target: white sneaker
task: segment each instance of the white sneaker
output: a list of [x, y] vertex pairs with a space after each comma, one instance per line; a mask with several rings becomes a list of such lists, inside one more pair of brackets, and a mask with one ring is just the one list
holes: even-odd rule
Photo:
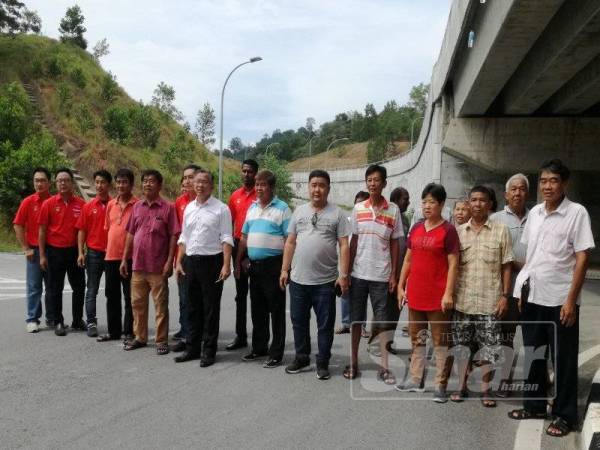
[[26, 326], [26, 329], [28, 333], [37, 333], [39, 330], [39, 325], [36, 323], [38, 322], [28, 322]]

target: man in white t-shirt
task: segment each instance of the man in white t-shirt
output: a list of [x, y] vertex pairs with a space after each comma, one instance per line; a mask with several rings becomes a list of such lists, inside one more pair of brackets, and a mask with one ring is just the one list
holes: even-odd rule
[[[570, 170], [558, 159], [546, 162], [541, 169], [539, 184], [544, 202], [534, 207], [529, 214], [521, 240], [527, 247], [526, 261], [515, 282], [514, 296], [520, 299], [522, 310], [522, 330], [527, 361], [533, 359], [529, 369], [526, 387], [530, 388], [522, 409], [510, 411], [509, 417], [518, 420], [533, 418], [542, 418], [546, 417], [547, 379], [547, 363], [545, 359], [528, 358], [537, 349], [536, 355], [549, 353], [540, 350], [549, 347], [555, 364], [555, 396], [552, 407], [553, 420], [546, 431], [549, 436], [564, 436], [577, 425], [577, 395], [580, 292], [585, 278], [590, 250], [595, 247], [589, 214], [583, 206], [569, 200], [565, 194]], [[528, 293], [522, 289], [524, 285], [528, 286]]]

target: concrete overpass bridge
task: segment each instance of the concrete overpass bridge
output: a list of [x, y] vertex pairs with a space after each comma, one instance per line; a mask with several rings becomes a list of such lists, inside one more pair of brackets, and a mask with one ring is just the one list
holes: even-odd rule
[[[449, 201], [461, 197], [469, 187], [480, 182], [492, 184], [502, 200], [503, 185], [508, 176], [518, 171], [529, 174], [532, 187], [531, 198], [536, 199], [537, 169], [543, 161], [555, 157], [563, 159], [573, 172], [569, 196], [588, 207], [597, 232], [600, 206], [600, 0], [455, 0], [452, 5], [438, 60], [433, 68], [428, 106], [419, 138], [413, 149], [399, 158], [385, 162], [388, 172], [388, 192], [398, 186], [407, 187], [416, 206], [424, 184], [433, 181], [444, 183], [449, 195]], [[364, 188], [364, 166], [360, 168], [332, 171], [332, 201], [350, 206], [356, 191]], [[298, 197], [306, 197], [308, 172], [294, 172], [292, 186]]]

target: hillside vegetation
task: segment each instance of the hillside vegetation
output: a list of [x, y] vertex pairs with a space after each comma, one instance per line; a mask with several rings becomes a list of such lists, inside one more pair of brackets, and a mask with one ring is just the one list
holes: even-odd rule
[[[79, 47], [42, 36], [20, 34], [14, 37], [0, 36], [0, 86], [13, 82], [31, 84], [36, 101], [32, 108], [33, 112], [38, 109], [43, 122], [73, 165], [88, 179], [97, 168], [105, 168], [112, 172], [121, 167], [129, 167], [137, 173], [146, 168], [158, 168], [165, 177], [164, 192], [167, 197], [175, 197], [179, 191], [180, 170], [187, 162], [194, 162], [217, 172], [217, 157], [210, 152], [184, 127], [155, 107], [134, 101], [117, 83], [113, 75], [105, 71], [91, 55]], [[228, 195], [238, 182], [237, 170], [239, 162], [226, 161], [226, 175], [224, 181], [224, 194]]]

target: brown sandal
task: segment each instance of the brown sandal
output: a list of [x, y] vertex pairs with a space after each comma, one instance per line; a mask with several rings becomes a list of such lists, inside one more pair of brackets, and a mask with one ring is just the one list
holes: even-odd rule
[[170, 350], [169, 349], [168, 345], [166, 343], [162, 343], [157, 345], [156, 350], [157, 355], [164, 355], [168, 354]]
[[357, 366], [347, 365], [344, 370], [343, 373], [344, 378], [351, 380], [357, 378], [360, 374], [360, 373]]
[[127, 342], [124, 346], [124, 351], [129, 351], [145, 347], [148, 345], [135, 339], [132, 341]]

